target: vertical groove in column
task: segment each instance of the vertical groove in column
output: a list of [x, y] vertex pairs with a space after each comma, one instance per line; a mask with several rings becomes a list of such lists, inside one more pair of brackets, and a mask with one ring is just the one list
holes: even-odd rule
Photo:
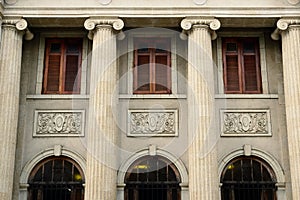
[[4, 25], [2, 29], [2, 38], [0, 50], [0, 111], [3, 115], [0, 119], [0, 160], [0, 175], [1, 179], [0, 184], [0, 200], [11, 200], [13, 187], [14, 166], [16, 145], [17, 129], [18, 118], [19, 102], [20, 75], [21, 71], [21, 61], [22, 39], [22, 34], [12, 25]]
[[189, 134], [192, 135], [191, 142], [191, 146], [189, 150], [189, 180], [190, 199], [194, 200], [198, 199], [213, 200], [217, 199], [218, 190], [217, 177], [217, 162], [216, 149], [212, 146], [211, 137], [214, 134], [211, 128], [214, 112], [214, 87], [213, 82], [214, 78], [213, 71], [212, 53], [211, 42], [211, 37], [207, 25], [194, 25], [193, 30], [190, 35], [189, 40], [189, 62], [188, 73], [189, 93], [188, 97], [189, 101]]
[[113, 106], [115, 106], [116, 100], [113, 94], [115, 92], [116, 82], [116, 44], [115, 37], [112, 31], [112, 27], [108, 25], [98, 25], [96, 28], [93, 41], [92, 63], [91, 72], [90, 101], [89, 112], [89, 125], [87, 138], [88, 150], [87, 162], [86, 185], [85, 199], [92, 199], [111, 200], [116, 199], [116, 181], [117, 175], [115, 163], [116, 162], [115, 157], [114, 147], [116, 140], [117, 129], [116, 128], [116, 123], [113, 117]]
[[292, 191], [293, 199], [300, 199], [300, 169], [299, 165], [300, 161], [300, 143], [299, 145], [300, 137], [300, 73], [300, 25], [291, 25], [287, 31], [282, 33], [282, 43], [283, 65], [284, 80], [285, 100], [286, 111], [287, 127], [288, 142], [290, 165], [291, 177]]

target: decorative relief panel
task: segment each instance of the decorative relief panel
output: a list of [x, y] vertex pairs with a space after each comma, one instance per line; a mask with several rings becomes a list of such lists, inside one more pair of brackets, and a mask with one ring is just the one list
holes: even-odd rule
[[84, 136], [83, 128], [84, 126], [85, 111], [83, 110], [36, 110], [35, 113], [34, 131], [33, 136], [43, 136], [47, 137], [52, 136]]
[[271, 130], [270, 119], [270, 115], [269, 110], [221, 110], [221, 135], [224, 136], [270, 136], [272, 135]]
[[178, 134], [178, 121], [177, 110], [129, 110], [128, 113], [128, 136], [177, 136]]

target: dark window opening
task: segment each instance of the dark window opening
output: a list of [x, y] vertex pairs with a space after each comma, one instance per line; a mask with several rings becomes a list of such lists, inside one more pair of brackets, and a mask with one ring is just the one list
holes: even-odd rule
[[258, 158], [254, 157], [240, 157], [233, 160], [227, 165], [222, 174], [221, 181], [222, 186], [221, 189], [222, 200], [276, 200], [276, 189], [277, 191], [275, 175], [273, 171], [267, 163]]
[[162, 157], [158, 156], [145, 156], [134, 163], [129, 169], [126, 175], [125, 180], [126, 185], [125, 190], [125, 200], [180, 200], [180, 185], [179, 187], [180, 179], [179, 174], [175, 166], [169, 161]]
[[31, 200], [83, 200], [84, 196], [84, 186], [83, 188], [84, 180], [83, 173], [79, 166], [75, 162], [70, 159], [66, 157], [52, 157], [42, 161], [35, 167], [31, 173], [29, 180], [29, 186], [28, 190], [29, 192], [28, 199]]

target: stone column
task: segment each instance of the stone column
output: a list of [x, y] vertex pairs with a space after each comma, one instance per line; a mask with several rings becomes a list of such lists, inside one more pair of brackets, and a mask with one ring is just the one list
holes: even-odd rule
[[12, 199], [15, 156], [17, 132], [19, 105], [19, 97], [20, 83], [21, 67], [22, 45], [22, 39], [24, 31], [27, 27], [27, 22], [23, 19], [11, 20], [3, 19], [2, 24], [2, 33], [0, 51], [0, 112], [1, 114], [0, 121], [0, 175], [1, 179], [0, 184], [0, 200], [10, 200]]
[[216, 133], [213, 129], [214, 124], [213, 123], [215, 110], [214, 105], [214, 77], [211, 40], [216, 38], [216, 35], [214, 31], [220, 28], [220, 23], [217, 19], [209, 18], [185, 18], [181, 23], [182, 28], [189, 34], [188, 41], [188, 103], [189, 107], [188, 112], [188, 126], [190, 146], [189, 149], [189, 194], [190, 200], [214, 200], [218, 199], [218, 182], [217, 157], [215, 145], [216, 141]]
[[116, 199], [117, 184], [116, 152], [115, 146], [117, 134], [118, 132], [116, 118], [113, 111], [117, 103], [118, 98], [116, 55], [116, 37], [114, 31], [123, 29], [124, 24], [121, 19], [113, 18], [91, 18], [86, 20], [84, 25], [86, 29], [90, 31], [89, 38], [93, 39], [93, 46], [91, 66], [90, 95], [87, 140], [87, 165], [86, 176], [85, 199], [96, 200], [111, 200]]
[[281, 34], [282, 42], [283, 71], [284, 81], [285, 103], [288, 143], [290, 166], [291, 177], [292, 193], [293, 199], [300, 199], [300, 18], [281, 18], [277, 23], [277, 28], [272, 35], [272, 39], [279, 39], [278, 34]]

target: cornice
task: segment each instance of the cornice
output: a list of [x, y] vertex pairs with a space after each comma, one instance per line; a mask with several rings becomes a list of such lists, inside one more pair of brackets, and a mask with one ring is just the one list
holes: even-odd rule
[[286, 31], [289, 27], [291, 25], [299, 25], [300, 27], [300, 17], [293, 17], [288, 18], [282, 18], [278, 20], [276, 26], [277, 24], [277, 27], [271, 35], [271, 38], [274, 40], [279, 40], [280, 36], [278, 35], [280, 35], [282, 31]]
[[20, 15], [26, 18], [42, 17], [77, 17], [100, 16], [108, 16], [131, 17], [141, 17], [148, 16], [163, 17], [167, 17], [171, 16], [173, 17], [198, 16], [213, 16], [218, 18], [229, 17], [285, 17], [300, 16], [299, 10], [299, 6], [287, 7], [154, 7], [156, 8], [150, 7], [24, 7], [10, 6], [5, 8], [4, 13], [5, 16], [18, 16]]

